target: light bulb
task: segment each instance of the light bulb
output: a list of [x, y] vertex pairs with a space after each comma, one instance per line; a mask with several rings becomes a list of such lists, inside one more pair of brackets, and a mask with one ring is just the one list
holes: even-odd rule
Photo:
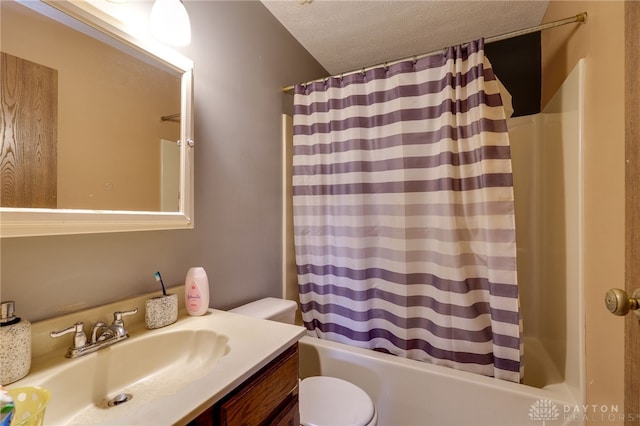
[[191, 40], [191, 30], [189, 17], [185, 8], [180, 0], [155, 0], [152, 9], [150, 19], [150, 28], [151, 32], [156, 38], [165, 43], [175, 46], [184, 46], [189, 44]]

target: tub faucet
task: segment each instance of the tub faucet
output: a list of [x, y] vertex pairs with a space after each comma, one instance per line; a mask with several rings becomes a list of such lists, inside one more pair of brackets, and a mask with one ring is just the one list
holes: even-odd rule
[[90, 339], [87, 343], [87, 338], [84, 329], [84, 322], [77, 322], [73, 325], [60, 331], [54, 331], [50, 332], [50, 336], [56, 338], [68, 333], [74, 333], [73, 345], [69, 347], [65, 355], [68, 358], [76, 358], [96, 351], [130, 337], [124, 326], [123, 316], [132, 315], [138, 312], [138, 308], [127, 311], [118, 311], [114, 312], [114, 320], [112, 324], [108, 326], [102, 321], [97, 322], [91, 329]]

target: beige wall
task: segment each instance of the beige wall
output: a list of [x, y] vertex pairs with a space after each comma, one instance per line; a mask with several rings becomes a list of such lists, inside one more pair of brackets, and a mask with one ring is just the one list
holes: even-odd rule
[[[259, 1], [184, 1], [192, 23], [192, 44], [179, 51], [194, 61], [195, 110], [195, 230], [158, 231], [0, 239], [0, 295], [2, 300], [16, 300], [16, 314], [30, 320], [43, 319], [88, 307], [97, 306], [158, 289], [152, 274], [159, 269], [168, 287], [183, 283], [190, 266], [203, 266], [208, 273], [212, 307], [226, 309], [263, 297], [281, 295], [282, 176], [281, 119], [283, 101], [282, 86], [321, 77], [327, 73], [293, 38]], [[148, 17], [152, 1], [113, 3], [118, 8], [141, 7]]]
[[547, 102], [580, 58], [585, 57], [587, 61], [584, 150], [585, 170], [585, 270], [586, 364], [587, 404], [619, 405], [621, 413], [623, 405], [624, 363], [623, 345], [624, 321], [608, 312], [603, 304], [604, 293], [611, 287], [624, 287], [624, 53], [624, 3], [620, 1], [551, 1], [544, 19], [547, 22], [588, 11], [588, 24], [554, 29], [542, 33], [543, 91], [543, 105]]
[[[95, 306], [148, 291], [154, 285], [153, 272], [160, 269], [168, 286], [181, 283], [189, 266], [203, 265], [210, 276], [211, 306], [227, 309], [256, 298], [281, 295], [281, 111], [280, 86], [324, 76], [325, 72], [258, 2], [190, 2], [185, 2], [192, 19], [194, 43], [181, 51], [196, 63], [196, 230], [6, 239], [0, 240], [1, 254], [0, 282], [2, 300], [16, 300], [19, 315], [32, 320], [50, 317], [87, 306]], [[586, 154], [586, 246], [587, 396], [589, 404], [622, 404], [623, 382], [623, 322], [606, 311], [602, 301], [606, 288], [624, 285], [624, 233], [623, 10], [623, 2], [551, 2], [545, 21], [554, 20], [587, 10], [590, 16], [588, 25], [563, 27], [543, 32], [543, 101], [548, 100], [580, 57], [587, 57]]]

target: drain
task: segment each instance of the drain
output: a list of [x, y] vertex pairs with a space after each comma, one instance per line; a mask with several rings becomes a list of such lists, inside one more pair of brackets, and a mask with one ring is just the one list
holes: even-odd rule
[[126, 393], [122, 393], [107, 401], [107, 406], [110, 407], [118, 406], [119, 405], [125, 403], [129, 401], [133, 398], [133, 395]]

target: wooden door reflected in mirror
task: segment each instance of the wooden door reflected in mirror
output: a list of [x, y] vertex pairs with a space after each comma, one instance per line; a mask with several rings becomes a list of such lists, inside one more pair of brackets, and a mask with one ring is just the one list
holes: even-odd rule
[[58, 76], [56, 70], [0, 51], [0, 118], [2, 138], [0, 148], [0, 207], [57, 208], [57, 108]]

